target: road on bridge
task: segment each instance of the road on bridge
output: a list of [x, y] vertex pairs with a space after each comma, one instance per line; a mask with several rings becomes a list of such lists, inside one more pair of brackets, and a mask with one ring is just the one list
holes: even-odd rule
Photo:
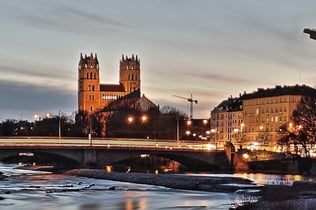
[[32, 147], [39, 146], [69, 147], [85, 147], [89, 146], [94, 147], [113, 147], [128, 148], [132, 147], [147, 148], [161, 148], [179, 150], [214, 150], [216, 149], [215, 145], [208, 143], [210, 142], [190, 141], [192, 142], [186, 141], [167, 140], [157, 139], [134, 139], [120, 138], [102, 139], [98, 139], [68, 138], [34, 137], [30, 137], [16, 138], [9, 137], [5, 138], [0, 138], [0, 147], [28, 146]]

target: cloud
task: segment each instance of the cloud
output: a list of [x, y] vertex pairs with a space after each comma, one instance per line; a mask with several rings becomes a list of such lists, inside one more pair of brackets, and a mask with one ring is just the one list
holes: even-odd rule
[[[98, 34], [100, 32], [107, 32], [105, 33], [125, 31], [133, 26], [121, 20], [117, 20], [116, 16], [114, 17], [105, 16], [106, 12], [101, 14], [95, 11], [98, 10], [90, 10], [86, 7], [81, 7], [83, 8], [76, 7], [76, 4], [69, 6], [63, 3], [52, 3], [46, 6], [40, 5], [40, 11], [33, 9], [18, 9], [21, 11], [13, 13], [15, 18], [20, 22], [27, 26], [33, 27], [34, 28], [60, 32], [81, 33], [85, 34], [94, 35]], [[11, 8], [16, 10], [17, 8]]]
[[[27, 113], [27, 117], [31, 118], [32, 114], [37, 113], [54, 112], [58, 112], [58, 109], [65, 112], [71, 112], [76, 111], [77, 103], [77, 98], [76, 93], [69, 93], [58, 90], [41, 87], [37, 87], [29, 84], [21, 83], [17, 83], [3, 82], [3, 80], [0, 84], [0, 90], [1, 88], [0, 96], [1, 100], [0, 105], [0, 110], [2, 110], [0, 114], [0, 119], [7, 114], [9, 114], [4, 112], [19, 113]], [[11, 116], [15, 116], [12, 113]]]

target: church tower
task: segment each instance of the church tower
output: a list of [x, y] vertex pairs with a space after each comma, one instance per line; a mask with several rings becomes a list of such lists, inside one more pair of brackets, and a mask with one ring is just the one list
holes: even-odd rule
[[141, 85], [140, 74], [140, 58], [139, 60], [136, 54], [136, 56], [132, 55], [133, 56], [129, 58], [126, 56], [122, 55], [122, 59], [120, 62], [120, 77], [119, 79], [120, 83], [124, 88], [125, 92], [128, 94], [135, 91], [140, 89]]
[[99, 63], [97, 57], [97, 55], [93, 56], [93, 53], [89, 56], [85, 55], [84, 58], [81, 52], [80, 57], [78, 68], [78, 110], [81, 111], [86, 111], [89, 113], [95, 111], [100, 108], [100, 91], [99, 70]]

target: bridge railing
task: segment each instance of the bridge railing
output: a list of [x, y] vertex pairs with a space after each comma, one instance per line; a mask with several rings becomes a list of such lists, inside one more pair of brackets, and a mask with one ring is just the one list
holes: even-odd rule
[[72, 138], [65, 138], [61, 139], [57, 138], [0, 138], [0, 147], [17, 147], [21, 146], [28, 147], [92, 147], [97, 148], [120, 149], [135, 149], [164, 150], [187, 151], [189, 150], [194, 151], [212, 151], [216, 150], [215, 146], [207, 143], [199, 142], [188, 142], [172, 140], [134, 139], [112, 138], [114, 139], [94, 139]]

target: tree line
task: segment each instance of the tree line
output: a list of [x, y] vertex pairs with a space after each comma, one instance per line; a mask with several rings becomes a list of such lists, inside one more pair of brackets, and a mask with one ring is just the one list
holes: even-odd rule
[[[58, 136], [60, 135], [64, 137], [85, 137], [89, 135], [96, 137], [113, 137], [117, 138], [121, 137], [140, 138], [176, 139], [176, 135], [177, 126], [183, 130], [184, 126], [185, 114], [172, 107], [165, 106], [159, 110], [158, 109], [154, 109], [144, 112], [134, 109], [123, 108], [115, 111], [105, 111], [103, 110], [90, 114], [86, 112], [77, 112], [74, 117], [70, 115], [62, 114], [32, 121], [22, 120], [8, 119], [0, 123], [0, 136]], [[132, 119], [132, 121], [128, 122], [128, 118]]]

